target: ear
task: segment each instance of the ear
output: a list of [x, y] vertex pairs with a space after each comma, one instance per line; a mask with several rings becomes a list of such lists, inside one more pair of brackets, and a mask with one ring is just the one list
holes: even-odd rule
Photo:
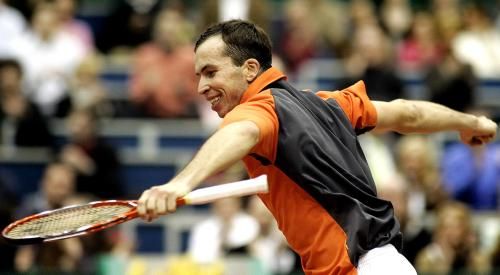
[[261, 67], [259, 62], [255, 59], [253, 58], [249, 58], [251, 59], [247, 59], [243, 65], [244, 71], [243, 71], [245, 75], [246, 79], [249, 83], [253, 81], [258, 75]]

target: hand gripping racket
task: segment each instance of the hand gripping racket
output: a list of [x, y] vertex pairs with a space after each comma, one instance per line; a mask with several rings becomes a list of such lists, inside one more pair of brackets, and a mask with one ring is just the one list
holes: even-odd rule
[[[124, 222], [138, 217], [137, 208], [137, 201], [106, 200], [108, 201], [97, 201], [86, 204], [69, 206], [59, 209], [42, 212], [16, 221], [7, 226], [2, 232], [3, 237], [9, 242], [15, 244], [32, 244], [57, 240], [83, 235], [98, 231]], [[256, 178], [208, 187], [198, 189], [177, 200], [177, 206], [205, 204], [223, 198], [249, 195], [268, 192], [267, 176], [263, 175]]]

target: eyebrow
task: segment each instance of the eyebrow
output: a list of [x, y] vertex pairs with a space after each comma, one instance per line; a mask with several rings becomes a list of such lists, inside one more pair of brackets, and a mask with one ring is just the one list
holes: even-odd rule
[[209, 64], [205, 64], [207, 65], [204, 65], [200, 71], [195, 73], [197, 76], [198, 76], [209, 67], [214, 65]]

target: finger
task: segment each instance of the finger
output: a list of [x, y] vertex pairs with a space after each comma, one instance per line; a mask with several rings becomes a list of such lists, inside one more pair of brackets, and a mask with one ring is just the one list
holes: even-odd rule
[[156, 218], [157, 215], [156, 206], [157, 199], [154, 193], [152, 193], [150, 197], [148, 199], [146, 203], [146, 212], [149, 217], [151, 220]]
[[158, 214], [162, 215], [167, 214], [167, 204], [165, 199], [161, 199], [161, 198], [157, 200], [157, 210]]
[[147, 198], [149, 197], [149, 190], [146, 190], [141, 196], [138, 201], [137, 205], [137, 209], [139, 216], [143, 217], [147, 214], [146, 207]]
[[176, 201], [177, 197], [172, 195], [171, 194], [168, 198], [167, 203], [167, 211], [170, 213], [175, 212], [177, 206], [177, 202]]

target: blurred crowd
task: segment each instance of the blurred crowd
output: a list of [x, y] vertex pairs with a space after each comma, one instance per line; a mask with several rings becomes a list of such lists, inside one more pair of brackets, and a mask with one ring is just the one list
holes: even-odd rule
[[[260, 25], [270, 34], [274, 49], [274, 65], [286, 72], [291, 82], [300, 82], [315, 60], [334, 60], [337, 65], [330, 90], [341, 89], [360, 79], [365, 81], [370, 99], [389, 100], [409, 96], [408, 81], [417, 79], [425, 89], [424, 98], [458, 110], [499, 117], [499, 106], [484, 106], [477, 103], [479, 83], [500, 81], [500, 1], [446, 0], [354, 0], [350, 1], [320, 0], [191, 0], [113, 0], [108, 12], [97, 19], [82, 12], [84, 7], [100, 2], [89, 0], [0, 0], [0, 144], [3, 153], [14, 147], [45, 147], [50, 149], [52, 157], [39, 181], [39, 190], [32, 194], [16, 194], [8, 178], [0, 168], [0, 227], [15, 219], [44, 210], [97, 199], [126, 198], [122, 177], [123, 165], [116, 148], [108, 144], [98, 133], [101, 119], [135, 118], [142, 119], [196, 119], [212, 130], [220, 121], [198, 95], [194, 66], [193, 42], [199, 32], [212, 23], [233, 18], [249, 19]], [[500, 226], [493, 228], [478, 228], [476, 216], [484, 212], [495, 213], [499, 209], [500, 165], [500, 143], [471, 148], [452, 140], [437, 142], [433, 137], [370, 133], [359, 137], [381, 196], [393, 202], [405, 239], [403, 253], [422, 274], [450, 274], [460, 271], [470, 274], [489, 274], [500, 267]], [[187, 254], [173, 260], [168, 274], [197, 274], [202, 266], [205, 274], [222, 274], [224, 267], [220, 259], [233, 254], [252, 256], [257, 262], [254, 274], [290, 274], [300, 269], [300, 262], [287, 245], [268, 212], [254, 197], [244, 201], [234, 199], [217, 202], [210, 209], [211, 216], [192, 229]], [[90, 237], [62, 241], [43, 246], [17, 248], [0, 244], [0, 271], [58, 270], [94, 274], [103, 266], [98, 255], [112, 255], [123, 258], [133, 255], [134, 245], [116, 230], [109, 230]], [[121, 97], [113, 96], [104, 76], [111, 64], [125, 69], [124, 90]], [[57, 142], [51, 126], [53, 119], [64, 120], [68, 137], [63, 143]], [[245, 177], [239, 167], [218, 179], [235, 180]]]

